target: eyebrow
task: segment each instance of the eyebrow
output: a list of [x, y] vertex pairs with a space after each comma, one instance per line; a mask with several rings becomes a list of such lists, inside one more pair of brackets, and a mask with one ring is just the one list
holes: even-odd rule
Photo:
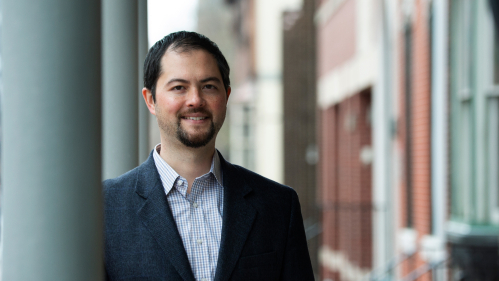
[[173, 82], [188, 83], [188, 81], [184, 79], [176, 78], [174, 78], [170, 80], [167, 82], [167, 85], [173, 83]]
[[[212, 81], [216, 82], [221, 83], [221, 80], [219, 78], [215, 77], [208, 77], [202, 80], [199, 82], [204, 83]], [[176, 82], [184, 83], [188, 83], [190, 82], [184, 79], [178, 78], [173, 78], [167, 82], [167, 85]]]
[[220, 79], [216, 77], [209, 77], [207, 78], [206, 78], [200, 81], [201, 83], [205, 83], [211, 81], [212, 81], [216, 82], [221, 83]]

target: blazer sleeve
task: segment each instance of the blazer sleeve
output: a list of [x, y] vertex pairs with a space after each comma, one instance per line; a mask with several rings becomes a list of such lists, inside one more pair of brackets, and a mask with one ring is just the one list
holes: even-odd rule
[[299, 201], [296, 193], [293, 189], [292, 194], [292, 199], [290, 220], [287, 240], [280, 280], [293, 281], [293, 280], [300, 281], [314, 281], [314, 277], [306, 239]]

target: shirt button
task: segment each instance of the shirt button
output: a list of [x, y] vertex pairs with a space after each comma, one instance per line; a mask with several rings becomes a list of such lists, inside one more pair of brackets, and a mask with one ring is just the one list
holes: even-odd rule
[[198, 238], [197, 243], [201, 245], [203, 242], [200, 238], [199, 240]]
[[194, 202], [193, 205], [194, 208], [198, 208], [198, 204]]
[[182, 180], [178, 180], [177, 183], [177, 185], [181, 186], [183, 183], [183, 181]]

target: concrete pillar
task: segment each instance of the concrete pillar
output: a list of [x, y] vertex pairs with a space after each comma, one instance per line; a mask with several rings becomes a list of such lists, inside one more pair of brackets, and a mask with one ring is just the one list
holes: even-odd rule
[[2, 212], [2, 280], [103, 280], [102, 225], [101, 154], [101, 42], [100, 0], [50, 0], [42, 1], [20, 0], [2, 0], [2, 27], [1, 50], [3, 82], [2, 105]]
[[138, 160], [138, 102], [137, 93], [138, 85], [137, 81], [138, 73], [138, 9], [137, 0], [102, 0], [102, 39], [103, 103], [103, 179], [116, 177], [137, 166]]
[[146, 160], [149, 154], [149, 114], [150, 114], [144, 101], [140, 90], [143, 88], [143, 64], [148, 51], [147, 15], [147, 0], [138, 0], [138, 71], [138, 86], [139, 92], [138, 96], [139, 132], [139, 152], [138, 156], [139, 164]]

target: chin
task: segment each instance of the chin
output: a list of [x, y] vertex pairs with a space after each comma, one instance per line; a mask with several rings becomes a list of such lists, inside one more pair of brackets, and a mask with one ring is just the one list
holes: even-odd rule
[[214, 126], [212, 126], [209, 131], [201, 134], [198, 133], [193, 135], [188, 133], [181, 129], [177, 130], [177, 139], [183, 144], [188, 147], [195, 148], [200, 148], [205, 146], [208, 144], [215, 138], [216, 134]]

